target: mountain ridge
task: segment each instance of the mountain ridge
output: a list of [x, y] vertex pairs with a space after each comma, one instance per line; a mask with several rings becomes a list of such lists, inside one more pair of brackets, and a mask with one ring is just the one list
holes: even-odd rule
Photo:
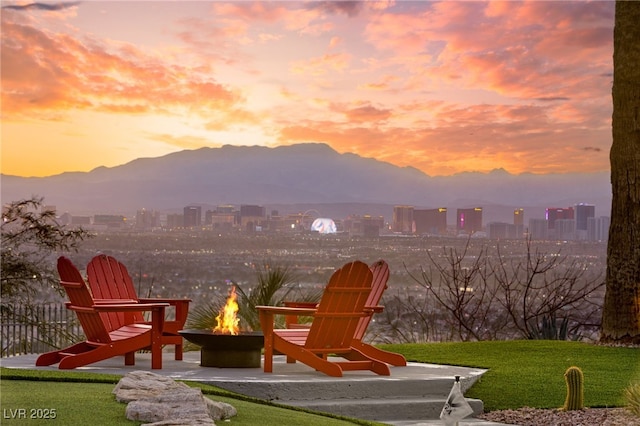
[[[500, 168], [488, 173], [466, 172], [450, 176], [430, 176], [413, 167], [400, 167], [372, 158], [363, 157], [353, 153], [340, 153], [323, 143], [304, 143], [273, 148], [256, 146], [226, 146], [181, 151], [154, 158], [138, 158], [122, 165], [110, 167], [100, 166], [88, 172], [68, 172], [46, 177], [21, 177], [1, 174], [2, 203], [37, 196], [44, 197], [45, 203], [72, 214], [116, 214], [133, 215], [137, 210], [180, 211], [186, 205], [254, 204], [269, 206], [341, 204], [386, 206], [385, 212], [394, 205], [413, 205], [417, 208], [446, 207], [450, 209], [480, 205], [503, 205], [507, 208], [528, 206], [532, 208], [564, 207], [579, 203], [595, 204], [597, 216], [609, 215], [611, 201], [610, 172], [543, 175], [527, 174], [513, 175]], [[372, 214], [365, 211], [353, 211], [354, 214]]]

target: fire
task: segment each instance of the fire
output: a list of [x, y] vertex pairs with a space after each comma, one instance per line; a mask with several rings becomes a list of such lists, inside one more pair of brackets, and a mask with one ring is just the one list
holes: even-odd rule
[[235, 287], [232, 287], [229, 297], [228, 297], [225, 305], [221, 310], [216, 319], [218, 325], [213, 330], [214, 333], [235, 335], [239, 334], [239, 325], [238, 327], [239, 320], [237, 316], [237, 313], [239, 309]]

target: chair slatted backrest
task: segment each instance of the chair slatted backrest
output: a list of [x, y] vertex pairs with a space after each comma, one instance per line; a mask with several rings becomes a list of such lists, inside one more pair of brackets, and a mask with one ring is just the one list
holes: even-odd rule
[[[95, 299], [112, 299], [137, 301], [138, 299], [133, 283], [127, 270], [116, 258], [102, 254], [94, 257], [89, 263], [87, 267], [87, 273], [90, 288]], [[104, 314], [113, 327], [120, 327], [127, 324], [143, 322], [144, 318], [142, 312], [130, 312], [126, 313], [118, 312]]]
[[101, 314], [92, 309], [94, 301], [86, 284], [79, 271], [68, 258], [63, 256], [58, 259], [57, 267], [59, 275], [61, 279], [60, 284], [65, 290], [69, 299], [67, 307], [75, 311], [86, 337], [88, 342], [109, 343], [112, 341], [109, 335], [110, 330], [106, 325]]
[[[374, 307], [379, 305], [383, 293], [387, 287], [387, 282], [390, 274], [388, 264], [383, 260], [379, 260], [370, 267], [373, 275], [371, 291], [365, 305], [367, 307]], [[362, 317], [359, 321], [355, 333], [355, 338], [361, 340], [365, 334], [372, 317], [372, 315]]]
[[363, 315], [365, 303], [371, 291], [373, 275], [367, 264], [359, 261], [355, 261], [345, 265], [334, 273], [326, 287], [316, 312], [305, 344], [305, 348], [322, 350], [337, 349], [348, 349], [354, 337], [354, 333], [359, 322]]

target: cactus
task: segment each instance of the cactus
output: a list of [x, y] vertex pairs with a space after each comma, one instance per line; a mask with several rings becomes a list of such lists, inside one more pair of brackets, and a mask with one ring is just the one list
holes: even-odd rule
[[567, 389], [567, 394], [563, 409], [565, 411], [578, 410], [583, 409], [584, 400], [583, 381], [583, 373], [580, 368], [573, 366], [567, 369], [564, 375]]

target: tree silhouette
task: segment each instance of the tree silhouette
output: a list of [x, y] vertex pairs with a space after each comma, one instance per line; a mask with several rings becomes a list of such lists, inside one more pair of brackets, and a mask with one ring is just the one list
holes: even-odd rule
[[43, 208], [43, 198], [31, 197], [33, 198], [11, 202], [3, 207], [1, 228], [1, 277], [2, 311], [9, 309], [12, 303], [31, 304], [33, 297], [41, 293], [47, 294], [48, 289], [57, 288], [58, 275], [55, 269], [55, 263], [52, 259], [58, 251], [76, 251], [81, 241], [91, 235], [84, 229], [67, 229], [56, 221], [55, 211]]

